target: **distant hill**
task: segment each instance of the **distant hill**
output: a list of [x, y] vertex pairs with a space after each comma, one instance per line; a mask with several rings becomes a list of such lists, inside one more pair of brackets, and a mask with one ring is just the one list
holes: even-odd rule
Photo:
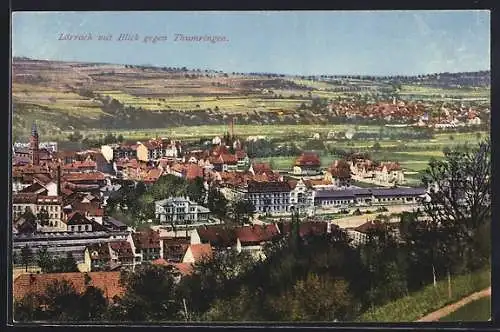
[[309, 77], [267, 73], [225, 73], [221, 71], [194, 69], [183, 67], [162, 67], [35, 60], [23, 57], [12, 60], [13, 136], [28, 136], [32, 121], [36, 119], [43, 134], [47, 137], [56, 137], [71, 130], [98, 129], [168, 128], [183, 126], [210, 124], [219, 125], [228, 123], [233, 117], [237, 124], [324, 124], [344, 121], [336, 116], [335, 111], [326, 107], [329, 102], [345, 102], [357, 107], [364, 104], [390, 100], [395, 96], [399, 98], [411, 98], [431, 102], [437, 98], [465, 98], [488, 99], [490, 72], [439, 74], [407, 77], [343, 76], [322, 75]]

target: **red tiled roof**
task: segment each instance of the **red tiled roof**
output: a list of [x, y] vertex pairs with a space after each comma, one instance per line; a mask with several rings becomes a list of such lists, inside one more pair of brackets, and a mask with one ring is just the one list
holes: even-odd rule
[[252, 166], [253, 169], [255, 174], [270, 173], [268, 174], [273, 173], [272, 169], [269, 163], [253, 163]]
[[162, 258], [158, 258], [160, 259], [153, 260], [151, 263], [155, 265], [173, 266], [176, 270], [178, 270], [182, 276], [186, 276], [191, 274], [193, 271], [193, 265], [190, 263], [173, 263], [169, 262]]
[[191, 244], [188, 249], [189, 251], [190, 249], [193, 256], [195, 262], [197, 262], [204, 259], [210, 259], [214, 256], [213, 255], [211, 244], [208, 243], [204, 244]]
[[32, 179], [44, 185], [49, 183], [52, 182], [52, 179], [48, 176], [44, 174], [35, 174]]
[[103, 173], [99, 172], [94, 172], [90, 173], [73, 173], [67, 174], [62, 176], [63, 179], [68, 182], [79, 181], [101, 181], [105, 179], [105, 177]]
[[19, 193], [35, 193], [38, 191], [43, 190], [47, 193], [47, 189], [39, 183], [36, 182], [30, 185], [31, 186], [26, 187], [19, 191]]
[[74, 161], [73, 163], [64, 165], [63, 168], [63, 169], [70, 170], [76, 170], [84, 168], [88, 169], [90, 168], [95, 169], [97, 166], [96, 162], [91, 160], [86, 160], [88, 161]]
[[142, 249], [156, 248], [160, 248], [160, 238], [158, 232], [150, 229], [145, 231], [139, 232], [132, 234], [132, 236], [134, 243], [135, 247]]
[[[16, 300], [19, 300], [29, 293], [44, 295], [47, 285], [57, 280], [66, 280], [72, 283], [78, 293], [82, 293], [86, 290], [85, 279], [86, 273], [74, 272], [76, 273], [55, 273], [33, 274], [22, 274], [14, 280], [13, 287], [13, 295]], [[90, 277], [90, 281], [89, 285], [101, 289], [105, 298], [111, 300], [116, 296], [122, 296], [126, 290], [120, 284], [120, 271], [117, 272], [90, 272], [86, 274]]]
[[76, 211], [69, 214], [66, 220], [66, 224], [69, 225], [82, 225], [91, 224], [92, 222], [88, 219], [79, 211]]
[[237, 162], [238, 160], [236, 156], [231, 154], [222, 154], [221, 157], [224, 164], [237, 164]]
[[195, 179], [197, 177], [203, 177], [203, 168], [197, 165], [193, 164], [189, 164], [186, 168], [187, 169], [186, 174], [186, 178], [189, 180]]
[[239, 159], [244, 159], [247, 155], [247, 153], [243, 150], [236, 150], [235, 153], [236, 158]]
[[131, 245], [128, 241], [122, 240], [124, 241], [114, 241], [109, 243], [110, 246], [113, 251], [115, 251], [119, 258], [119, 259], [126, 258], [134, 258], [134, 254]]
[[318, 154], [314, 153], [302, 153], [302, 155], [297, 158], [295, 162], [296, 167], [297, 166], [320, 166], [321, 164]]
[[380, 170], [383, 170], [384, 166], [386, 167], [388, 172], [401, 170], [401, 167], [399, 163], [395, 162], [388, 162], [384, 163], [381, 163], [379, 167]]
[[17, 193], [12, 195], [12, 203], [15, 204], [36, 204], [37, 202], [38, 195], [35, 193]]
[[221, 247], [230, 247], [236, 243], [236, 236], [233, 229], [230, 229], [218, 226], [213, 226], [209, 227], [201, 227], [196, 229], [202, 242], [206, 243], [207, 242], [214, 246]]
[[365, 234], [372, 230], [381, 229], [385, 228], [384, 227], [384, 226], [380, 221], [376, 220], [375, 221], [371, 220], [353, 229], [356, 231]]
[[245, 226], [236, 228], [235, 230], [236, 236], [240, 239], [241, 244], [250, 243], [258, 243], [271, 240], [278, 236], [279, 236], [279, 231], [275, 224], [270, 224], [268, 225], [262, 225]]

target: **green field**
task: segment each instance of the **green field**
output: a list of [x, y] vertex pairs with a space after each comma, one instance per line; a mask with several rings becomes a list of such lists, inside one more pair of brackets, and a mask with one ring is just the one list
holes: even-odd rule
[[414, 84], [410, 85], [402, 85], [399, 94], [402, 95], [416, 95], [429, 98], [430, 97], [441, 97], [448, 96], [453, 97], [476, 98], [490, 98], [490, 94], [491, 92], [489, 88], [460, 89], [446, 89], [417, 85]]
[[125, 105], [146, 110], [156, 111], [169, 109], [183, 111], [189, 111], [210, 109], [213, 110], [217, 107], [221, 111], [227, 110], [235, 113], [239, 113], [252, 111], [287, 110], [294, 110], [303, 103], [311, 102], [307, 99], [268, 99], [257, 96], [191, 96], [187, 95], [181, 96], [166, 96], [163, 98], [157, 98], [142, 96], [136, 96], [119, 91], [98, 91], [101, 95], [111, 97]]
[[445, 322], [456, 321], [488, 321], [491, 317], [491, 298], [492, 297], [488, 296], [475, 301], [471, 302], [448, 315], [439, 320]]
[[[314, 133], [318, 133], [326, 135], [329, 131], [344, 131], [356, 127], [352, 125], [235, 125], [235, 133], [239, 136], [254, 136], [279, 137], [293, 135], [293, 134], [310, 136]], [[155, 135], [166, 136], [170, 136], [178, 138], [192, 138], [222, 136], [228, 129], [227, 125], [204, 125], [200, 126], [182, 126], [170, 128], [146, 129], [124, 130], [113, 130], [112, 133], [121, 134], [128, 139], [134, 139], [146, 137], [154, 137]], [[367, 132], [378, 132], [381, 126], [372, 126], [364, 125], [358, 126], [358, 131]], [[110, 130], [83, 130], [79, 131], [84, 135], [94, 135], [107, 134]]]

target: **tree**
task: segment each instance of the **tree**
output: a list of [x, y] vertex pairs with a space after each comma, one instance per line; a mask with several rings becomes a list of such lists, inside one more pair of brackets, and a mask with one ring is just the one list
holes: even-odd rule
[[253, 260], [249, 253], [245, 252], [238, 253], [235, 251], [231, 250], [229, 251], [216, 251], [211, 260], [203, 260], [195, 263], [192, 274], [183, 278], [180, 283], [179, 288], [180, 296], [186, 299], [187, 304], [192, 312], [196, 314], [200, 314], [207, 311], [216, 299], [221, 299], [228, 298], [237, 294], [240, 284], [239, 277], [245, 274], [251, 268]]
[[339, 279], [338, 280], [310, 273], [305, 280], [300, 280], [296, 282], [291, 291], [288, 291], [278, 298], [271, 300], [280, 320], [295, 321], [326, 321], [343, 320], [347, 315], [351, 301], [348, 289], [348, 284], [345, 280]]
[[242, 224], [249, 223], [255, 212], [255, 207], [251, 201], [242, 199], [244, 200], [238, 200], [232, 203], [230, 210], [230, 214], [233, 220], [237, 223]]
[[381, 146], [379, 142], [375, 142], [373, 146], [372, 147], [373, 150], [376, 151], [380, 151], [381, 147]]
[[204, 179], [201, 177], [196, 177], [192, 182], [191, 180], [187, 186], [187, 194], [189, 198], [193, 200], [199, 204], [205, 204], [205, 202], [206, 192], [204, 184]]
[[172, 266], [165, 266], [146, 264], [138, 267], [134, 272], [128, 271], [122, 271], [120, 282], [126, 289], [125, 295], [117, 302], [120, 308], [122, 319], [126, 321], [142, 321], [155, 322], [182, 319], [182, 304], [176, 295], [175, 278], [175, 273]]
[[79, 296], [73, 284], [67, 280], [63, 279], [64, 280], [56, 280], [47, 285], [45, 293], [41, 297], [42, 303], [46, 305], [46, 312], [50, 320], [65, 321], [75, 321], [79, 320]]
[[48, 273], [52, 271], [53, 265], [54, 264], [53, 260], [48, 251], [47, 247], [43, 247], [42, 249], [38, 250], [37, 255], [37, 264], [41, 269], [43, 273]]
[[107, 302], [105, 298], [102, 290], [91, 285], [87, 285], [85, 292], [80, 296], [80, 303], [78, 308], [80, 321], [101, 321], [106, 312], [107, 308]]
[[47, 210], [45, 209], [41, 209], [37, 216], [37, 217], [40, 222], [41, 226], [48, 226], [49, 224], [49, 214]]
[[24, 266], [25, 266], [25, 270], [26, 272], [28, 271], [28, 267], [33, 261], [33, 253], [31, 249], [29, 248], [27, 244], [21, 249], [21, 261]]
[[437, 229], [447, 235], [447, 249], [450, 255], [455, 255], [456, 259], [462, 257], [461, 261], [469, 260], [466, 265], [477, 263], [479, 258], [484, 261], [490, 258], [485, 256], [473, 258], [477, 243], [475, 239], [479, 230], [491, 221], [491, 148], [490, 141], [483, 141], [474, 148], [456, 148], [445, 155], [445, 159], [441, 161], [432, 160], [424, 173], [423, 181], [425, 186], [429, 187], [428, 196], [424, 203], [424, 209], [429, 218], [433, 229]]
[[54, 260], [51, 268], [51, 272], [58, 273], [74, 272], [78, 272], [78, 270], [76, 262], [71, 252], [68, 252], [65, 257], [58, 258]]
[[208, 199], [207, 206], [210, 211], [215, 215], [220, 218], [222, 218], [226, 217], [228, 208], [228, 202], [227, 200], [221, 192], [215, 188], [214, 189], [213, 187], [209, 189], [208, 194]]
[[39, 320], [43, 320], [45, 317], [44, 312], [41, 308], [41, 302], [40, 297], [32, 293], [28, 293], [21, 299], [17, 301], [14, 301], [14, 309], [13, 307], [14, 315], [14, 321], [23, 322], [31, 322]]

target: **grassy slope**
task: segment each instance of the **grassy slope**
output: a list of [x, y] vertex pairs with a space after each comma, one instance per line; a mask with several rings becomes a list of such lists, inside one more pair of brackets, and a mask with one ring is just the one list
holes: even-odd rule
[[448, 284], [447, 280], [443, 280], [439, 281], [436, 288], [432, 284], [425, 287], [421, 290], [399, 299], [377, 308], [373, 311], [369, 311], [360, 316], [356, 321], [367, 322], [412, 322], [450, 303], [452, 303], [470, 294], [488, 287], [491, 283], [491, 271], [488, 269], [461, 276], [456, 276], [452, 278], [452, 298], [448, 298]]
[[472, 302], [466, 305], [452, 313], [440, 319], [440, 321], [486, 321], [491, 318], [491, 297], [488, 296]]

